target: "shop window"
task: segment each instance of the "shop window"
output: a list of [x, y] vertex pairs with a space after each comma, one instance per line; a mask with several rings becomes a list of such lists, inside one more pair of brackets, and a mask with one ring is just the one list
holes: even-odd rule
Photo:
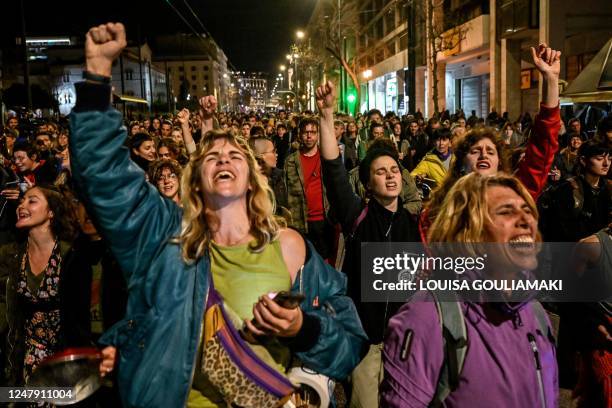
[[133, 75], [134, 73], [132, 69], [126, 69], [125, 72], [125, 79], [127, 80], [131, 80], [133, 79]]
[[179, 72], [183, 72], [184, 71], [184, 67], [183, 66], [179, 66], [179, 68], [178, 66]]
[[196, 67], [195, 66], [191, 66], [191, 70], [192, 72], [196, 71]]

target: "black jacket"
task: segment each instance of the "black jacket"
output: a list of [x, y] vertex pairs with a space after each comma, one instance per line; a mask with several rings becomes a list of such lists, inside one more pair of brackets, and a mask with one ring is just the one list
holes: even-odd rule
[[361, 274], [361, 242], [420, 242], [416, 219], [402, 206], [401, 199], [398, 205], [398, 211], [394, 213], [386, 209], [374, 199], [368, 201], [368, 213], [355, 229], [356, 220], [362, 212], [366, 203], [352, 191], [347, 174], [340, 157], [334, 160], [322, 160], [323, 176], [331, 209], [336, 215], [346, 239], [346, 249], [342, 271], [346, 273], [348, 280], [347, 292], [356, 304], [363, 326], [372, 344], [382, 342], [388, 321], [392, 317], [402, 304], [398, 303], [371, 303], [361, 302], [360, 278]]
[[540, 227], [543, 233], [545, 241], [564, 242], [575, 242], [595, 233], [609, 224], [612, 220], [612, 182], [602, 177], [597, 189], [592, 188], [582, 176], [575, 176], [554, 186], [540, 199], [539, 205], [541, 213], [540, 220]]

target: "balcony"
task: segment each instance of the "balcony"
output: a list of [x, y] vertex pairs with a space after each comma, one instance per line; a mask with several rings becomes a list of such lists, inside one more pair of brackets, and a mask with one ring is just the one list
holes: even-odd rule
[[529, 34], [530, 30], [538, 29], [539, 25], [539, 0], [503, 0], [499, 11], [501, 18], [501, 34], [502, 38], [520, 38]]

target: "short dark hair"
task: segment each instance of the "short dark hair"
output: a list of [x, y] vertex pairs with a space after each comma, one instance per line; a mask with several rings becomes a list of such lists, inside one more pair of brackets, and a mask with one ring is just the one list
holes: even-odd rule
[[387, 143], [386, 139], [377, 139], [368, 150], [366, 155], [359, 166], [359, 178], [364, 187], [366, 187], [369, 181], [370, 175], [370, 168], [373, 161], [382, 156], [388, 156], [395, 160], [399, 167], [400, 167], [398, 152], [394, 148], [390, 139]]
[[35, 139], [39, 137], [40, 136], [46, 136], [51, 140], [53, 140], [53, 135], [51, 132], [45, 131], [37, 131], [35, 134]]
[[37, 156], [38, 152], [36, 148], [36, 147], [29, 143], [25, 142], [19, 142], [14, 144], [13, 150], [13, 154], [18, 151], [22, 151], [26, 152], [27, 156], [31, 158], [34, 156]]
[[383, 116], [380, 110], [376, 109], [371, 109], [367, 114], [368, 118], [370, 118], [374, 115], [377, 114], [381, 116], [381, 117]]
[[299, 128], [299, 134], [302, 135], [305, 131], [306, 126], [310, 125], [314, 125], [319, 131], [319, 121], [317, 120], [313, 117], [305, 117], [300, 120], [298, 128]]
[[370, 132], [373, 132], [374, 128], [381, 127], [384, 129], [384, 125], [381, 123], [376, 122], [372, 122], [369, 128]]
[[280, 128], [282, 128], [286, 130], [287, 130], [287, 126], [283, 123], [279, 123], [276, 127], [277, 131]]
[[599, 155], [610, 155], [610, 149], [605, 143], [595, 140], [589, 140], [581, 145], [578, 151], [578, 156], [582, 158], [586, 158], [587, 159]]
[[250, 132], [250, 136], [252, 136], [265, 135], [265, 131], [263, 127], [261, 126], [255, 125], [251, 127]]
[[452, 136], [450, 129], [443, 127], [438, 129], [437, 129], [433, 132], [432, 137], [432, 141], [440, 139], [447, 139], [451, 140]]
[[173, 127], [173, 125], [171, 121], [166, 119], [162, 121], [161, 124], [162, 125], [169, 125], [169, 126]]
[[169, 138], [166, 138], [161, 140], [157, 147], [158, 150], [162, 147], [167, 147], [169, 151], [173, 153], [174, 155], [178, 157], [181, 153], [180, 149], [177, 144], [173, 139]]
[[575, 118], [571, 118], [568, 122], [568, 126], [572, 126], [570, 125], [575, 122], [579, 122], [580, 124], [580, 120], [579, 119], [574, 117]]
[[153, 139], [148, 133], [140, 132], [134, 135], [129, 141], [129, 147], [132, 149], [139, 149], [139, 148], [144, 142], [149, 141], [153, 141]]

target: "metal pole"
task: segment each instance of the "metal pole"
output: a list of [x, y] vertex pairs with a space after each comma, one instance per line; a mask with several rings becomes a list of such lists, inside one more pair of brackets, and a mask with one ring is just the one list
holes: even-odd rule
[[149, 107], [149, 113], [153, 112], [152, 111], [152, 107], [154, 99], [153, 85], [152, 70], [151, 62], [149, 60], [147, 63], [148, 67], [149, 79], [149, 83], [150, 89], [151, 99]]
[[23, 64], [24, 85], [26, 89], [26, 93], [27, 97], [26, 103], [27, 103], [26, 107], [28, 111], [32, 109], [32, 97], [30, 84], [29, 69], [28, 50], [26, 42], [26, 27], [24, 5], [24, 0], [20, 0], [21, 24], [21, 38], [23, 49]]
[[408, 97], [408, 101], [407, 112], [414, 114], [416, 111], [416, 55], [415, 22], [415, 13], [413, 0], [407, 4], [408, 10], [408, 33], [407, 31], [408, 39], [408, 70], [405, 79], [405, 93]]

